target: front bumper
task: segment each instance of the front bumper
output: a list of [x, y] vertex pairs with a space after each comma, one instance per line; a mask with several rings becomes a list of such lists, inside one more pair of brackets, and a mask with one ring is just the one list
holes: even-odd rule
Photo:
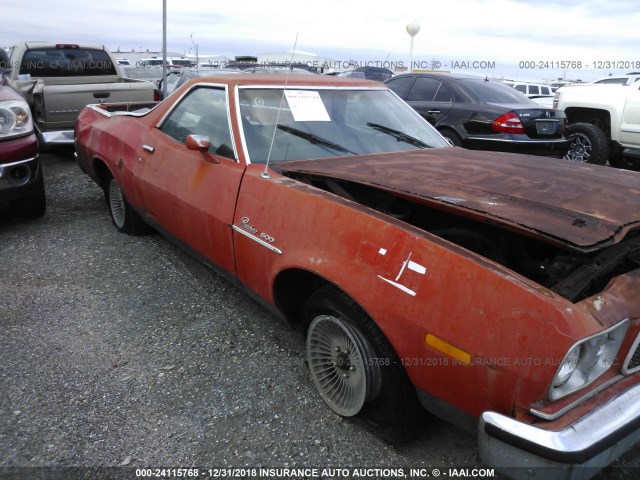
[[39, 134], [39, 140], [41, 144], [46, 146], [53, 145], [74, 145], [74, 130], [60, 130], [58, 131], [46, 131]]
[[481, 417], [478, 430], [478, 442], [481, 459], [487, 464], [513, 478], [539, 478], [552, 480], [559, 479], [587, 479], [593, 476], [640, 440], [640, 384], [618, 395], [563, 430], [551, 431], [520, 422], [510, 417], [493, 412], [485, 412]]

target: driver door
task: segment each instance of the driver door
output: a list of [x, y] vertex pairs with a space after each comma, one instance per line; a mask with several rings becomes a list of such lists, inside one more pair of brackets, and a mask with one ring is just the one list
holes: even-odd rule
[[[214, 264], [235, 275], [231, 230], [236, 200], [245, 167], [237, 161], [227, 112], [228, 96], [224, 88], [198, 87], [189, 91], [161, 122], [157, 127], [151, 129], [138, 155], [137, 169], [132, 173], [137, 177], [138, 192], [147, 216], [165, 231]], [[208, 137], [211, 145], [208, 151], [190, 150], [185, 144], [187, 135], [200, 135]]]

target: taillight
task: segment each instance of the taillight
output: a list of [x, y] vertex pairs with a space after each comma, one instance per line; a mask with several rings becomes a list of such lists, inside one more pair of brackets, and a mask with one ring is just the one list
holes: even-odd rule
[[154, 101], [159, 102], [157, 101], [161, 101], [163, 96], [161, 91], [160, 90], [156, 88], [155, 90], [154, 88]]
[[515, 112], [510, 112], [501, 116], [493, 122], [492, 126], [492, 130], [502, 133], [509, 133], [520, 134], [524, 133], [524, 126]]

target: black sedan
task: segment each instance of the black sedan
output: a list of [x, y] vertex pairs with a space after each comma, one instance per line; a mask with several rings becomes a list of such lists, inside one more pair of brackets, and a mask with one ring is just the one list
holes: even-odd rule
[[568, 147], [568, 141], [565, 135], [566, 118], [564, 112], [550, 108], [541, 107], [523, 94], [499, 81], [465, 75], [441, 73], [414, 73], [399, 75], [385, 81], [390, 88], [440, 131], [454, 145], [473, 149], [507, 151], [541, 155], [562, 156]]

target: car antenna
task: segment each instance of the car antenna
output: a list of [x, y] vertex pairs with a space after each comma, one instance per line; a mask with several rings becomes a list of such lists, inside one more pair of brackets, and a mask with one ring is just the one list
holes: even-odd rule
[[264, 171], [261, 175], [261, 178], [267, 179], [271, 178], [268, 173], [268, 168], [271, 154], [279, 122], [280, 113], [282, 109], [285, 98], [285, 93], [287, 89], [288, 84], [289, 76], [292, 71], [293, 67], [293, 61], [297, 44], [298, 37], [298, 33], [297, 31], [291, 56], [290, 69], [286, 76], [285, 83], [282, 94], [279, 107], [277, 113], [276, 120], [268, 153]]

